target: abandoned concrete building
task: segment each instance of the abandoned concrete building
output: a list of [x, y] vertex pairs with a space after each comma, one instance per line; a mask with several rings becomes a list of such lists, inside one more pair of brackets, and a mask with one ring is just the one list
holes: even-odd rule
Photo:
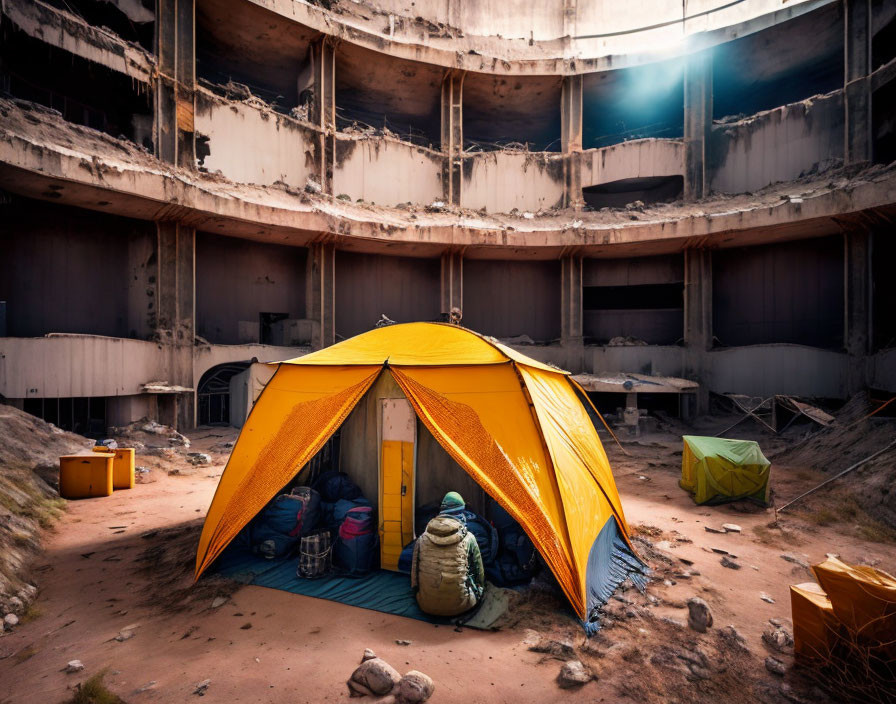
[[577, 372], [628, 372], [696, 380], [700, 390], [674, 411], [691, 413], [705, 410], [709, 392], [843, 399], [862, 387], [896, 392], [896, 277], [886, 273], [896, 254], [896, 3], [887, 0], [579, 1], [347, 0], [2, 0], [0, 20], [0, 399], [68, 429], [91, 434], [147, 416], [178, 427], [239, 421], [234, 382], [255, 362], [290, 358], [371, 329], [383, 315], [398, 322], [460, 319], [469, 328], [525, 347], [526, 354]]

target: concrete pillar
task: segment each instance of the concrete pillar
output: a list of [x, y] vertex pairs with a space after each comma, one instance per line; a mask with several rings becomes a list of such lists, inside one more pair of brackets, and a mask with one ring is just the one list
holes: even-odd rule
[[442, 254], [441, 259], [441, 299], [440, 310], [442, 317], [446, 320], [451, 320], [451, 310], [455, 308], [463, 312], [463, 253], [459, 251], [450, 251]]
[[695, 200], [703, 198], [708, 193], [707, 165], [712, 119], [712, 55], [708, 50], [686, 56], [684, 74], [684, 127], [685, 159], [684, 200]]
[[566, 157], [564, 161], [564, 173], [565, 177], [564, 192], [565, 205], [580, 210], [583, 204], [581, 171], [582, 167], [581, 153], [582, 149], [583, 75], [564, 76], [561, 87], [561, 148]]
[[566, 366], [568, 370], [576, 373], [584, 371], [583, 316], [583, 256], [576, 254], [566, 254], [560, 259], [561, 269], [561, 344], [566, 350]]
[[312, 332], [312, 347], [319, 350], [335, 343], [335, 244], [326, 242], [317, 242], [309, 247], [306, 269], [306, 318], [316, 323]]
[[443, 197], [446, 202], [456, 205], [461, 205], [462, 179], [463, 132], [463, 86], [465, 71], [450, 69], [442, 80], [441, 95], [441, 149], [445, 156], [445, 166], [443, 170]]
[[317, 40], [312, 46], [313, 78], [313, 102], [311, 114], [313, 123], [318, 129], [317, 141], [315, 145], [315, 166], [316, 176], [324, 193], [333, 195], [333, 175], [335, 160], [335, 143], [336, 121], [335, 94], [335, 41], [328, 35]]
[[870, 352], [872, 336], [872, 288], [871, 284], [872, 246], [872, 232], [866, 228], [857, 228], [846, 231], [844, 243], [844, 293], [845, 297], [844, 314], [844, 346], [849, 356], [848, 393], [852, 394], [866, 387], [865, 365], [867, 356]]
[[158, 307], [156, 319], [156, 336], [168, 358], [168, 379], [163, 380], [173, 385], [194, 389], [192, 393], [171, 394], [159, 399], [160, 420], [179, 429], [194, 427], [195, 422], [195, 391], [193, 375], [193, 356], [195, 321], [195, 230], [173, 222], [157, 222], [157, 270], [156, 287]]
[[700, 388], [697, 394], [695, 413], [700, 414], [708, 413], [709, 389], [709, 352], [712, 347], [712, 252], [706, 249], [686, 249], [685, 254], [684, 319], [685, 362], [685, 376], [700, 382]]
[[159, 74], [155, 82], [154, 138], [156, 156], [164, 161], [186, 168], [195, 168], [195, 148], [194, 115], [196, 76], [195, 78], [195, 0], [156, 0], [156, 28], [155, 47]]
[[845, 164], [859, 164], [871, 161], [873, 154], [871, 105], [872, 101], [871, 83], [868, 77], [871, 71], [871, 0], [844, 0], [844, 109], [845, 113], [844, 158]]

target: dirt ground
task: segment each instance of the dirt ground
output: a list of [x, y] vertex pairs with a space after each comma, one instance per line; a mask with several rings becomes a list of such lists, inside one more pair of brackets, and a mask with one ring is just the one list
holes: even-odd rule
[[[133, 490], [116, 492], [112, 497], [70, 502], [63, 517], [48, 534], [32, 575], [41, 592], [21, 626], [0, 638], [0, 702], [55, 704], [70, 698], [74, 685], [103, 670], [108, 688], [130, 703], [191, 701], [198, 684], [208, 679], [207, 701], [280, 702], [347, 702], [346, 680], [368, 647], [403, 673], [414, 668], [430, 675], [436, 684], [432, 702], [670, 702], [825, 701], [825, 696], [795, 669], [783, 677], [767, 672], [763, 660], [772, 654], [789, 667], [792, 657], [768, 649], [761, 637], [771, 617], [790, 623], [789, 585], [812, 580], [807, 567], [836, 552], [844, 561], [876, 565], [893, 573], [896, 563], [893, 537], [862, 512], [844, 515], [831, 511], [819, 522], [817, 507], [775, 517], [773, 510], [739, 504], [699, 507], [679, 488], [682, 432], [711, 433], [731, 420], [717, 417], [691, 429], [669, 420], [658, 433], [624, 441], [626, 456], [612, 443], [606, 444], [628, 520], [654, 573], [645, 595], [622, 589], [610, 602], [600, 635], [588, 640], [561, 601], [543, 591], [526, 594], [515, 603], [505, 628], [491, 633], [436, 625], [211, 577], [191, 586], [190, 573], [200, 526], [237, 431], [204, 427], [190, 433], [191, 451], [209, 452], [213, 464], [193, 468], [178, 452], [167, 456], [138, 456], [137, 463], [150, 469]], [[557, 688], [560, 659], [528, 650], [539, 637], [567, 644], [598, 678], [574, 692]], [[826, 477], [817, 467], [774, 463], [772, 484], [778, 506]], [[714, 626], [702, 635], [687, 627], [687, 598], [703, 597], [714, 613]], [[759, 438], [766, 454], [782, 453], [804, 429], [787, 439], [771, 438], [746, 423], [738, 436]], [[707, 533], [725, 523], [738, 523], [741, 533]], [[77, 658], [85, 664], [83, 672], [65, 674], [66, 663]], [[739, 570], [721, 565], [725, 556], [739, 565]], [[839, 468], [836, 456], [825, 460]]]

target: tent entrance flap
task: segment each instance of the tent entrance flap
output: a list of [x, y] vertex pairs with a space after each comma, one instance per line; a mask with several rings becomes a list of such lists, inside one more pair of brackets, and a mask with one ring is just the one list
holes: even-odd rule
[[397, 570], [401, 551], [414, 537], [414, 490], [416, 443], [416, 416], [410, 403], [405, 398], [385, 398], [380, 401], [381, 436], [379, 489], [381, 565], [386, 570]]

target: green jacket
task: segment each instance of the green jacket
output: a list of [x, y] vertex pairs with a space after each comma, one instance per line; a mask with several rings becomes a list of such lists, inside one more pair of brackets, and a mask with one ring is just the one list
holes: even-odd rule
[[485, 573], [478, 544], [463, 522], [446, 515], [439, 515], [428, 524], [426, 530], [418, 539], [414, 548], [411, 576], [412, 587], [416, 590], [417, 601], [423, 611], [434, 615], [453, 616], [461, 614], [477, 604], [485, 589]]

